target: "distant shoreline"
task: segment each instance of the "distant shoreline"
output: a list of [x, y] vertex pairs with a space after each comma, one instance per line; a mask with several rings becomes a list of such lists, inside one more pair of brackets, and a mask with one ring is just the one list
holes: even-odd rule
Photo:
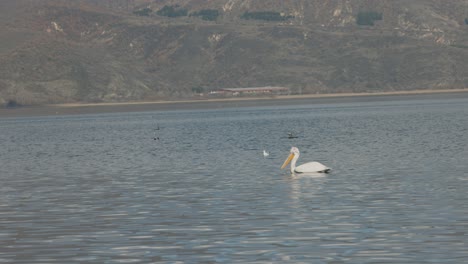
[[168, 100], [160, 101], [151, 101], [129, 102], [94, 103], [71, 103], [48, 105], [46, 106], [63, 107], [75, 107], [98, 106], [109, 106], [128, 105], [151, 104], [159, 104], [182, 103], [216, 102], [240, 101], [251, 100], [291, 99], [323, 98], [349, 97], [370, 96], [400, 95], [430, 94], [445, 93], [451, 93], [468, 92], [468, 88], [466, 89], [435, 90], [422, 90], [400, 91], [385, 92], [365, 93], [342, 93], [320, 94], [291, 95], [285, 95], [258, 97], [243, 97], [221, 98], [216, 98], [184, 100], [176, 100], [172, 101]]
[[431, 90], [422, 90], [400, 91], [368, 93], [344, 93], [322, 94], [290, 95], [255, 97], [212, 98], [208, 99], [164, 101], [119, 102], [109, 103], [72, 103], [38, 106], [11, 108], [0, 108], [0, 118], [24, 117], [59, 115], [93, 114], [106, 113], [131, 112], [158, 111], [183, 110], [232, 108], [241, 107], [268, 106], [288, 105], [301, 104], [320, 104], [346, 102], [364, 102], [378, 100], [429, 99], [443, 97], [457, 98], [460, 97], [468, 98], [468, 89]]

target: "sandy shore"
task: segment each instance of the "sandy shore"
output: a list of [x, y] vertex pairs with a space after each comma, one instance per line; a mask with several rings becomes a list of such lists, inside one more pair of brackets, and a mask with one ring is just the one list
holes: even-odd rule
[[452, 89], [448, 90], [421, 90], [390, 92], [366, 93], [347, 93], [325, 94], [295, 95], [260, 97], [246, 97], [192, 100], [164, 101], [140, 102], [110, 103], [83, 103], [48, 105], [42, 106], [11, 108], [6, 108], [0, 109], [0, 118], [38, 116], [61, 115], [106, 113], [129, 112], [159, 111], [178, 110], [211, 109], [263, 106], [272, 106], [302, 104], [321, 104], [347, 102], [365, 102], [372, 101], [405, 100], [447, 98], [468, 98], [468, 89]]

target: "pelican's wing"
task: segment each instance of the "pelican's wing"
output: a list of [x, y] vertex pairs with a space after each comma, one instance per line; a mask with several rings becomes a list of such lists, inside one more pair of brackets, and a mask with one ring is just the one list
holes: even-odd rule
[[318, 162], [310, 162], [301, 165], [295, 168], [294, 171], [299, 173], [316, 172], [326, 172], [330, 170], [330, 168]]

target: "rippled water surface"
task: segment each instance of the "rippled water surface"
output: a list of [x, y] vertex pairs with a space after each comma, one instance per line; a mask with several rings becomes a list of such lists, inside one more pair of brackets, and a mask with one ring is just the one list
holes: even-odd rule
[[[0, 263], [103, 263], [198, 262], [357, 263], [423, 263], [468, 263], [468, 99], [455, 99], [394, 101], [187, 111], [179, 111], [0, 119]], [[279, 170], [292, 145], [302, 150], [299, 163], [316, 160], [333, 168], [333, 172], [322, 177], [289, 175], [288, 170]], [[286, 138], [289, 131], [297, 132], [297, 139]], [[270, 157], [263, 158], [263, 148], [270, 152]]]

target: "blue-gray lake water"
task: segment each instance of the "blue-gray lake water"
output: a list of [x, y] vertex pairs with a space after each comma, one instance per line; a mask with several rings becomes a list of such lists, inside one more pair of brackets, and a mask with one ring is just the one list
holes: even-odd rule
[[[468, 263], [468, 98], [463, 98], [298, 105], [250, 108], [102, 114], [0, 119], [0, 263], [271, 263]], [[332, 172], [322, 177], [290, 175], [289, 170], [279, 170], [292, 145], [302, 150], [298, 163], [318, 161], [332, 168]], [[295, 132], [299, 138], [287, 139], [288, 132]], [[264, 149], [271, 153], [266, 159], [262, 153]]]

